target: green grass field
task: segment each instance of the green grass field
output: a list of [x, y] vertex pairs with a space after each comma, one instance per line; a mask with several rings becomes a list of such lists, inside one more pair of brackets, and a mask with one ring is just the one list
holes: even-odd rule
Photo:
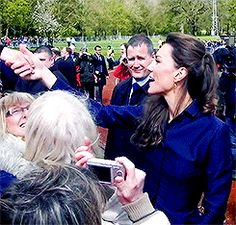
[[[128, 38], [127, 40], [123, 39], [124, 40], [105, 40], [99, 41], [81, 42], [76, 42], [76, 51], [79, 52], [80, 48], [83, 47], [87, 47], [89, 52], [92, 53], [94, 52], [94, 48], [96, 45], [100, 45], [102, 48], [102, 53], [105, 57], [107, 53], [107, 46], [110, 45], [113, 47], [115, 54], [115, 59], [118, 59], [120, 54], [120, 45], [128, 41]], [[221, 39], [218, 37], [206, 36], [197, 37], [204, 41], [210, 41], [208, 40], [214, 41], [218, 41]], [[162, 37], [160, 38], [152, 38], [153, 43], [155, 48], [158, 48], [161, 40], [162, 42], [165, 38], [166, 37]], [[60, 49], [67, 46], [66, 40], [65, 42], [60, 42], [54, 43], [55, 47], [57, 47]]]
[[[107, 53], [107, 46], [110, 45], [113, 47], [115, 54], [115, 59], [119, 58], [120, 50], [120, 45], [125, 42], [128, 42], [125, 40], [111, 40], [113, 41], [106, 40], [102, 40], [104, 41], [100, 41], [82, 42], [76, 42], [76, 52], [79, 52], [80, 48], [83, 47], [87, 47], [88, 51], [88, 52], [92, 53], [94, 52], [94, 48], [96, 45], [100, 45], [102, 48], [102, 53], [105, 57]], [[67, 46], [67, 43], [65, 42], [60, 42], [58, 43], [54, 43], [55, 47], [57, 47], [61, 49], [66, 46]]]

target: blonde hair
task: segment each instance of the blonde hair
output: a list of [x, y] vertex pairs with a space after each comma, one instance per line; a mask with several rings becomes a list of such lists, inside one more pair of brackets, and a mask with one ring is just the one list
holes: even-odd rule
[[62, 164], [67, 163], [71, 163], [76, 149], [84, 143], [84, 138], [88, 137], [92, 142], [96, 142], [98, 134], [97, 131], [96, 126], [85, 104], [85, 99], [76, 97], [70, 93], [58, 90], [57, 91], [47, 92], [34, 101], [30, 108], [26, 125], [26, 149], [24, 157], [28, 160], [36, 162], [45, 161], [53, 163], [58, 163]]
[[14, 92], [6, 94], [0, 99], [0, 136], [4, 136], [4, 135], [8, 134], [6, 124], [6, 114], [10, 107], [14, 106], [18, 104], [26, 103], [30, 103], [30, 104], [34, 101], [34, 97], [31, 95], [27, 93], [21, 92]]

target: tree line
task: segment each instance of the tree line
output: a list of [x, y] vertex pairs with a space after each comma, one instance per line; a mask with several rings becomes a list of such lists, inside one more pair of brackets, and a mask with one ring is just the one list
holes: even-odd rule
[[[196, 35], [210, 35], [212, 22], [212, 0], [0, 0], [1, 4], [0, 21], [0, 36], [8, 35], [11, 36], [28, 35], [53, 36], [53, 37], [62, 36], [104, 36], [117, 35], [115, 36], [131, 35], [137, 33], [144, 33], [148, 35], [165, 34], [171, 31], [179, 31]], [[235, 34], [236, 22], [236, 0], [217, 0], [219, 28], [219, 34]]]

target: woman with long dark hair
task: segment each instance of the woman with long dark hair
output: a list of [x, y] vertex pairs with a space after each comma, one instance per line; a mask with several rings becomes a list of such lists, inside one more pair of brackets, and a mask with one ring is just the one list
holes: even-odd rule
[[[170, 33], [162, 47], [155, 54], [153, 62], [149, 65], [150, 75], [153, 80], [148, 91], [152, 96], [148, 98], [145, 106], [105, 106], [90, 100], [90, 109], [96, 119], [98, 125], [107, 127], [114, 126], [138, 126], [131, 141], [139, 146], [142, 153], [142, 164], [138, 166], [147, 173], [144, 188], [148, 193], [155, 208], [162, 210], [167, 216], [172, 224], [222, 224], [224, 220], [224, 215], [231, 186], [232, 167], [230, 145], [229, 128], [214, 115], [216, 104], [215, 64], [211, 55], [207, 53], [203, 43], [191, 36], [178, 33]], [[57, 79], [39, 63], [36, 59], [32, 58], [35, 67], [34, 73], [30, 74], [31, 67], [21, 67], [20, 63], [12, 63], [12, 69], [23, 77], [27, 75], [31, 79], [41, 78], [50, 89], [66, 89], [74, 92], [69, 86]], [[202, 199], [202, 208], [200, 212], [197, 206]], [[31, 56], [27, 51], [23, 50], [24, 55]], [[128, 200], [133, 198], [129, 196]]]

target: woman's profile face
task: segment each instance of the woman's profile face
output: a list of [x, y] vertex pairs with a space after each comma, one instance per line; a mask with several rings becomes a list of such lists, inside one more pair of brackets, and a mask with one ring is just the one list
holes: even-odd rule
[[6, 114], [6, 125], [8, 133], [9, 133], [17, 137], [22, 137], [22, 139], [25, 135], [25, 125], [27, 118], [28, 111], [30, 104], [31, 103], [25, 102], [24, 103], [20, 103], [15, 105], [10, 106]]
[[148, 90], [149, 95], [150, 94], [159, 94], [166, 95], [174, 89], [174, 77], [178, 74], [178, 70], [175, 65], [175, 63], [172, 57], [172, 46], [168, 44], [164, 44], [155, 54], [152, 63], [147, 68], [151, 71], [150, 75], [153, 79], [155, 81], [150, 82], [150, 86]]

